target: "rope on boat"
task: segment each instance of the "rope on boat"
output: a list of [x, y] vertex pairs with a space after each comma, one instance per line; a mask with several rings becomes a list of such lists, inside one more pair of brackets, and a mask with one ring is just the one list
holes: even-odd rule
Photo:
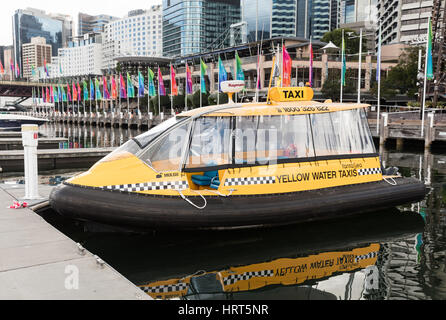
[[[386, 177], [383, 176], [383, 180], [389, 184], [393, 186], [396, 186], [397, 184], [397, 182], [391, 177], [386, 178]], [[389, 180], [391, 181], [388, 181]]]
[[[205, 197], [199, 192], [192, 189], [190, 190], [193, 192], [198, 194], [204, 201], [204, 205], [202, 206], [201, 207], [195, 204], [185, 196], [184, 195], [181, 191], [181, 190], [176, 189], [176, 190], [180, 195], [183, 199], [196, 208], [200, 210], [203, 210], [207, 205], [207, 201]], [[230, 193], [227, 195], [223, 194], [218, 191], [212, 190], [206, 190], [214, 193], [218, 195], [223, 197], [227, 197], [231, 196], [234, 191], [236, 191], [236, 189], [229, 189]]]
[[204, 201], [204, 205], [201, 207], [195, 204], [190, 200], [185, 197], [181, 191], [181, 190], [176, 189], [182, 198], [190, 204], [196, 208], [200, 210], [204, 209], [207, 205], [207, 201], [205, 197], [200, 193], [196, 191], [191, 189], [191, 191], [192, 191], [196, 193], [201, 196]]

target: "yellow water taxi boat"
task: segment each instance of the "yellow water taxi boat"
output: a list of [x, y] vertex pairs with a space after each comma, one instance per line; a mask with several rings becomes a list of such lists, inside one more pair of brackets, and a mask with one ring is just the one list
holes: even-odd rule
[[421, 200], [427, 192], [424, 184], [414, 179], [385, 175], [369, 129], [365, 110], [369, 105], [312, 101], [313, 91], [307, 87], [299, 88], [272, 88], [267, 103], [233, 103], [190, 110], [175, 116], [126, 143], [97, 163], [88, 171], [67, 181], [53, 191], [50, 197], [50, 204], [60, 214], [77, 219], [121, 226], [148, 228], [203, 229], [236, 228], [290, 224], [304, 221], [332, 218], [354, 213], [380, 209]]

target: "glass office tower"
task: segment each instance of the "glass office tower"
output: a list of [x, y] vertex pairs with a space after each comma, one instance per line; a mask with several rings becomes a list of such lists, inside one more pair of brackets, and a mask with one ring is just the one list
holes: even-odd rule
[[189, 0], [163, 0], [163, 54], [166, 56], [180, 56], [207, 51], [213, 49], [220, 47], [226, 47], [230, 45], [230, 38], [229, 36], [230, 26], [241, 21], [240, 0], [198, 0], [193, 1]]
[[46, 43], [52, 45], [52, 55], [57, 56], [59, 47], [60, 49], [67, 39], [63, 39], [65, 33], [66, 37], [71, 36], [64, 28], [64, 21], [50, 16], [39, 10], [28, 9], [26, 10], [17, 10], [13, 16], [13, 40], [15, 60], [21, 67], [23, 67], [22, 58], [22, 45], [31, 42], [31, 38], [36, 37], [42, 37], [46, 39]]
[[242, 12], [242, 21], [247, 22], [248, 34], [248, 42], [259, 41], [263, 39], [267, 39], [271, 38], [271, 26], [272, 10], [273, 0], [241, 0]]

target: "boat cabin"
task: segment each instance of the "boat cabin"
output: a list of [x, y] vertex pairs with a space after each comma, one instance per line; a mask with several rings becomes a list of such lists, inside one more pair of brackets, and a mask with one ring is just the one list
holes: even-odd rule
[[74, 179], [70, 183], [124, 191], [174, 195], [180, 193], [196, 195], [197, 190], [201, 195], [256, 194], [283, 193], [382, 180], [380, 164], [368, 125], [365, 109], [369, 105], [359, 104], [321, 103], [307, 100], [312, 93], [311, 88], [274, 88], [270, 93], [271, 97], [268, 103], [227, 104], [191, 110], [175, 116], [126, 143], [94, 166], [86, 173]]

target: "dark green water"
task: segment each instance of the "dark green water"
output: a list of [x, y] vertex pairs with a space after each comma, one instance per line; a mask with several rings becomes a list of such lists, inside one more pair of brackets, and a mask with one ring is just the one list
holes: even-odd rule
[[370, 300], [394, 299], [415, 300], [446, 300], [446, 213], [444, 205], [446, 194], [446, 155], [404, 151], [400, 152], [381, 150], [381, 155], [386, 167], [397, 166], [402, 174], [424, 180], [430, 191], [423, 201], [393, 209], [339, 220], [296, 225], [291, 227], [242, 231], [220, 232], [170, 232], [147, 234], [129, 234], [85, 232], [82, 226], [57, 216], [52, 212], [43, 213], [45, 218], [76, 241], [101, 258], [137, 285], [146, 285], [147, 290], [170, 292], [152, 294], [153, 297], [164, 298], [179, 297], [183, 299], [226, 299], [230, 300], [257, 299], [263, 300], [286, 299], [325, 299]]

